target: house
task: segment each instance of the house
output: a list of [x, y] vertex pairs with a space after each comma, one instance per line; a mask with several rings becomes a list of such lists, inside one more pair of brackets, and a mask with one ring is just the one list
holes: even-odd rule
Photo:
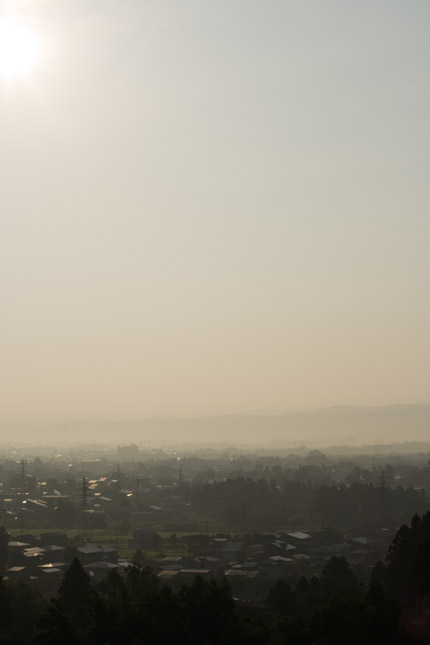
[[119, 568], [119, 565], [110, 562], [104, 561], [97, 561], [90, 564], [84, 565], [85, 570], [91, 577], [93, 579], [97, 581], [98, 580], [105, 578], [109, 571], [114, 570]]
[[225, 577], [230, 578], [238, 578], [238, 577], [250, 579], [254, 579], [262, 575], [259, 571], [248, 571], [241, 569], [231, 568], [233, 569], [227, 569], [224, 573]]
[[25, 578], [28, 572], [27, 569], [23, 566], [13, 566], [15, 567], [11, 567], [6, 570], [6, 574], [9, 580], [14, 580], [21, 579]]
[[206, 578], [210, 577], [210, 569], [204, 569], [192, 568], [188, 569], [184, 568], [177, 572], [179, 580], [184, 583], [187, 582], [193, 582], [196, 576]]
[[288, 537], [297, 542], [303, 543], [305, 541], [311, 540], [312, 536], [308, 533], [306, 533], [302, 531], [295, 531], [287, 533], [287, 537]]
[[63, 573], [62, 568], [54, 567], [47, 567], [43, 566], [38, 568], [38, 588], [41, 593], [52, 595], [56, 593], [60, 584]]
[[179, 573], [178, 571], [162, 570], [157, 575], [158, 580], [163, 584], [171, 585], [175, 585], [176, 581], [176, 579]]
[[96, 545], [88, 543], [77, 548], [78, 557], [83, 566], [96, 562], [101, 561], [116, 563], [118, 559], [118, 550], [112, 547], [101, 545]]
[[244, 559], [244, 542], [235, 542], [227, 541], [222, 548], [222, 552], [221, 556], [224, 561], [228, 563], [231, 562], [237, 562]]
[[63, 561], [64, 559], [66, 549], [62, 546], [59, 546], [54, 544], [50, 544], [43, 547], [44, 551], [44, 562], [49, 563]]

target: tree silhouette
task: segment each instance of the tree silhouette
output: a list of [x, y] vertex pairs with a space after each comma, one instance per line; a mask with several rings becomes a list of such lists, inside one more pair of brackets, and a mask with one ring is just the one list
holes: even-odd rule
[[72, 624], [71, 620], [64, 611], [64, 608], [58, 600], [53, 599], [48, 606], [40, 618], [37, 628], [37, 632], [33, 642], [38, 645], [57, 645], [61, 642], [61, 645], [75, 645], [79, 642], [78, 633]]
[[296, 596], [292, 591], [290, 585], [283, 580], [278, 580], [270, 590], [268, 595], [265, 601], [265, 605], [272, 613], [280, 615], [287, 615], [294, 612], [296, 604]]
[[3, 525], [0, 528], [0, 575], [4, 575], [7, 567], [8, 555], [8, 551], [9, 535]]
[[344, 557], [337, 557], [333, 556], [324, 568], [321, 575], [320, 586], [322, 597], [329, 598], [335, 595], [344, 596], [357, 596], [359, 593], [359, 585], [354, 575], [351, 571], [348, 563]]
[[89, 575], [84, 571], [80, 562], [77, 557], [75, 557], [70, 567], [67, 571], [61, 584], [58, 592], [60, 597], [64, 603], [66, 607], [72, 607], [80, 605], [86, 597], [91, 587]]
[[143, 551], [139, 548], [138, 548], [135, 553], [132, 559], [133, 564], [137, 564], [139, 566], [143, 567], [145, 564], [145, 557]]

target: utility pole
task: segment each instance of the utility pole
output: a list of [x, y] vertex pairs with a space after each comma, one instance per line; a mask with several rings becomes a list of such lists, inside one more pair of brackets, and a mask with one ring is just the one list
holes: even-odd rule
[[380, 513], [382, 518], [386, 517], [385, 516], [386, 506], [386, 485], [385, 470], [382, 470], [380, 481]]
[[22, 493], [26, 493], [26, 465], [27, 463], [25, 459], [22, 459], [21, 464], [21, 487]]
[[80, 511], [78, 533], [78, 541], [80, 540], [85, 543], [90, 541], [90, 533], [88, 525], [88, 492], [87, 483], [85, 475], [82, 480], [81, 498]]

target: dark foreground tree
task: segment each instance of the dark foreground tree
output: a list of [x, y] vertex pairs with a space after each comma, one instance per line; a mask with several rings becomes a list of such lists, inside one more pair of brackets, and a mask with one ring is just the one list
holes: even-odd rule
[[359, 595], [360, 591], [358, 583], [354, 575], [351, 571], [347, 560], [343, 557], [337, 557], [333, 556], [323, 569], [320, 582], [320, 591], [323, 599], [328, 599], [335, 595], [342, 597], [355, 597]]
[[8, 551], [9, 535], [3, 525], [0, 528], [0, 574], [2, 577], [5, 573], [7, 567], [8, 555]]
[[63, 607], [66, 614], [70, 619], [72, 624], [80, 634], [84, 639], [92, 628], [94, 620], [94, 610], [93, 605], [96, 599], [95, 592], [91, 585], [90, 579], [77, 558], [75, 558], [65, 575], [58, 592], [60, 602]]
[[285, 616], [286, 615], [291, 615], [296, 610], [296, 596], [292, 591], [290, 586], [285, 580], [278, 580], [271, 589], [265, 601], [265, 605], [269, 611], [277, 615]]
[[61, 599], [66, 607], [75, 607], [80, 605], [85, 599], [91, 587], [90, 579], [88, 575], [84, 570], [80, 562], [77, 557], [75, 557], [70, 567], [67, 571], [61, 584], [58, 592]]
[[53, 599], [48, 606], [40, 618], [37, 627], [37, 632], [33, 642], [38, 645], [76, 645], [80, 642], [78, 632], [74, 627], [68, 615], [66, 614], [62, 605], [58, 600]]

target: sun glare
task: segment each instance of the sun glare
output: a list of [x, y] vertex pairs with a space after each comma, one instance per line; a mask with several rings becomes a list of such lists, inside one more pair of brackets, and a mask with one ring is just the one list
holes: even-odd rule
[[37, 65], [41, 58], [42, 52], [42, 45], [41, 41], [38, 37], [24, 22], [9, 16], [0, 17], [0, 77], [12, 79], [26, 76]]

